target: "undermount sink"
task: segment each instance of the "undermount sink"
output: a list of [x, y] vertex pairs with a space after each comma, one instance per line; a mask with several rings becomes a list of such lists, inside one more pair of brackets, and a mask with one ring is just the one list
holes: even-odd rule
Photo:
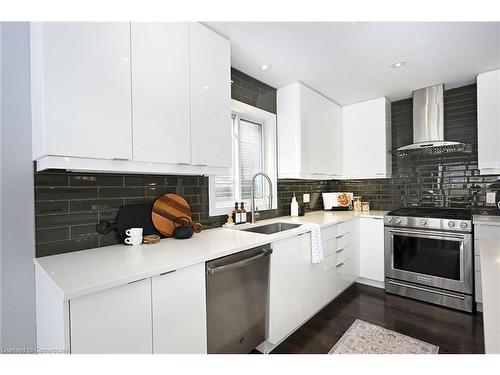
[[268, 224], [255, 227], [248, 228], [246, 229], [242, 229], [242, 231], [246, 231], [251, 232], [265, 234], [272, 234], [292, 229], [299, 227], [302, 224], [296, 224], [288, 223], [278, 222], [276, 223]]

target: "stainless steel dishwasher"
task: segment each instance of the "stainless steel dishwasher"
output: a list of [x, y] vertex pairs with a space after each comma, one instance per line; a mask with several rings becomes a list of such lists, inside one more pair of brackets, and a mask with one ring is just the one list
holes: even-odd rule
[[248, 353], [266, 339], [269, 286], [269, 266], [271, 249], [269, 244], [210, 261], [206, 263], [207, 315], [207, 345], [208, 353]]

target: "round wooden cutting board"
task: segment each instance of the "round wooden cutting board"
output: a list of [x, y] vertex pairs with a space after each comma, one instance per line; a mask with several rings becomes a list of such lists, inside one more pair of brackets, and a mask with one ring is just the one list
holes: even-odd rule
[[158, 198], [154, 203], [151, 215], [153, 224], [158, 231], [165, 236], [169, 237], [173, 237], [173, 232], [176, 227], [174, 224], [174, 220], [179, 217], [185, 217], [189, 218], [189, 221], [181, 219], [177, 221], [176, 226], [192, 222], [192, 211], [187, 201], [182, 196], [172, 193], [167, 193]]

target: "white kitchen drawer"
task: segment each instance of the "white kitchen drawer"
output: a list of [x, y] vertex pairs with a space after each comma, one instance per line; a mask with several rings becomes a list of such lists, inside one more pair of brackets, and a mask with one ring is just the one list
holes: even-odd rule
[[481, 272], [476, 271], [475, 274], [475, 301], [481, 303], [482, 303], [482, 289]]
[[349, 232], [352, 232], [353, 230], [354, 221], [351, 220], [351, 221], [344, 222], [337, 224], [337, 237]]
[[335, 253], [337, 249], [336, 243], [337, 243], [335, 238], [334, 238], [327, 241], [323, 241], [323, 247], [324, 255], [325, 257]]
[[482, 272], [481, 271], [480, 256], [479, 255], [475, 255], [474, 260], [474, 270], [478, 272]]
[[337, 234], [337, 227], [336, 225], [332, 225], [332, 226], [325, 227], [321, 229], [322, 240], [323, 242], [328, 241], [335, 238]]
[[324, 262], [324, 272], [327, 272], [337, 267], [337, 257], [336, 253], [334, 253], [330, 255], [325, 257]]
[[337, 258], [336, 263], [338, 266], [339, 264], [344, 262], [349, 259], [352, 258], [353, 254], [352, 253], [353, 251], [351, 246], [348, 246], [341, 249], [337, 250], [336, 254]]
[[352, 233], [349, 232], [337, 237], [336, 242], [336, 249], [339, 250], [351, 245], [352, 245]]

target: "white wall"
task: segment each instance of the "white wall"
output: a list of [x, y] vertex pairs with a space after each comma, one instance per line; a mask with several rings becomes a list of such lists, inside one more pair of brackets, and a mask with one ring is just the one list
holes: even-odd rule
[[0, 141], [0, 200], [1, 204], [0, 221], [0, 240], [1, 314], [1, 339], [0, 344], [2, 348], [32, 348], [36, 347], [34, 268], [33, 261], [35, 253], [34, 228], [34, 201], [33, 164], [31, 154], [31, 123], [29, 29], [29, 23], [5, 23], [1, 23], [1, 65], [1, 75], [0, 112], [1, 118]]

